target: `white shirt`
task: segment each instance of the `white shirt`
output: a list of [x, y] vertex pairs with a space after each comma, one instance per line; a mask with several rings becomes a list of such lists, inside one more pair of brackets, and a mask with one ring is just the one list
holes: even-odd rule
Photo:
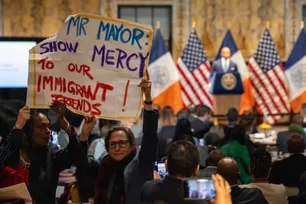
[[226, 59], [222, 57], [221, 60], [222, 67], [224, 72], [227, 72], [229, 68], [230, 64], [230, 59]]
[[286, 196], [286, 190], [284, 186], [283, 185], [279, 185], [266, 183], [252, 183], [245, 185], [241, 185], [238, 187], [245, 188], [257, 188], [261, 190], [265, 198], [268, 202], [270, 204], [287, 204], [288, 202]]

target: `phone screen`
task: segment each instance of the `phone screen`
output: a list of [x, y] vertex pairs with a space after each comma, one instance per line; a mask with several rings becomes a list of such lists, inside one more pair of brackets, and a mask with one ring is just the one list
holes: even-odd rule
[[157, 166], [158, 171], [159, 175], [163, 178], [168, 174], [165, 167], [165, 163], [158, 163]]
[[209, 179], [187, 179], [189, 180], [184, 180], [184, 199], [189, 200], [210, 200], [215, 198], [215, 191], [213, 181]]
[[204, 146], [204, 140], [203, 139], [199, 139], [199, 144], [200, 146]]

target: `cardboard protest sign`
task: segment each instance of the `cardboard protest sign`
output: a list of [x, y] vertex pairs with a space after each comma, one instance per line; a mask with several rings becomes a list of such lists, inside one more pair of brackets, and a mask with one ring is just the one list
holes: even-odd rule
[[46, 39], [30, 50], [29, 68], [27, 100], [27, 105], [34, 108], [47, 108], [54, 101], [60, 101], [65, 103], [70, 110], [76, 113], [84, 115], [96, 115], [97, 117], [118, 120], [129, 120], [134, 119], [140, 115], [142, 97], [141, 90], [137, 85], [144, 76], [148, 64], [153, 32], [150, 27], [144, 26], [131, 22], [92, 15], [78, 14], [73, 16], [69, 16], [60, 29], [58, 33]]

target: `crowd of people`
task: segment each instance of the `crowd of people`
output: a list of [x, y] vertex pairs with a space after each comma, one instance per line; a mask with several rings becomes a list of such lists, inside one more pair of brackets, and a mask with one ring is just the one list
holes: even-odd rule
[[[245, 203], [264, 204], [306, 203], [306, 180], [305, 133], [303, 127], [303, 117], [299, 115], [294, 116], [288, 130], [278, 134], [277, 145], [279, 152], [291, 154], [288, 158], [273, 162], [270, 153], [265, 149], [254, 144], [248, 136], [252, 133], [256, 133], [256, 119], [251, 112], [244, 112], [241, 116], [235, 108], [229, 108], [227, 115], [228, 124], [224, 127], [214, 124], [212, 110], [205, 105], [191, 106], [175, 114], [171, 107], [166, 106], [160, 109], [152, 103], [151, 92], [151, 84], [149, 80], [143, 79], [139, 85], [144, 93], [145, 107], [138, 121], [117, 123], [86, 116], [78, 126], [72, 125], [68, 122], [66, 115], [67, 111], [64, 103], [54, 102], [50, 106], [56, 120], [55, 126], [45, 111], [32, 109], [26, 106], [20, 110], [14, 126], [8, 135], [2, 135], [0, 150], [0, 189], [24, 182], [32, 199], [32, 203], [42, 204], [67, 203], [65, 199], [57, 200], [55, 194], [57, 188], [60, 172], [72, 166], [76, 167], [75, 175], [79, 198], [79, 203], [112, 204], [165, 203], [171, 204], [192, 203], [241, 204]], [[208, 196], [202, 196], [204, 190], [195, 190], [193, 194], [186, 184], [188, 180], [200, 180], [213, 180], [214, 191], [205, 189]], [[159, 175], [156, 163], [163, 163], [167, 174]], [[56, 143], [51, 131], [58, 126]]]

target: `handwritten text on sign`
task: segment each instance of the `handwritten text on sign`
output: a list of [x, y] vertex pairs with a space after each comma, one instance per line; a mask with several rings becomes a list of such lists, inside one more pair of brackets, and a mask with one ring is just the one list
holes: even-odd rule
[[44, 108], [50, 105], [54, 101], [61, 101], [67, 104], [68, 108], [73, 111], [85, 115], [94, 115], [103, 118], [123, 120], [136, 118], [139, 114], [141, 105], [142, 96], [139, 88], [137, 85], [143, 77], [148, 63], [152, 37], [152, 29], [130, 22], [120, 20], [80, 14], [68, 18], [58, 33], [45, 40], [32, 49], [30, 53], [28, 89], [27, 104], [32, 107]]

